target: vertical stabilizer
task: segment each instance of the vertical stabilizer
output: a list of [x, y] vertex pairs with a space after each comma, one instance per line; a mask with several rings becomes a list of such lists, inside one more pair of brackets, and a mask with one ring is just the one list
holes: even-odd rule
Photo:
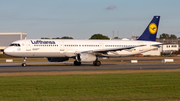
[[158, 28], [160, 17], [161, 16], [154, 16], [152, 20], [147, 27], [143, 33], [137, 40], [150, 41], [155, 41], [156, 39]]

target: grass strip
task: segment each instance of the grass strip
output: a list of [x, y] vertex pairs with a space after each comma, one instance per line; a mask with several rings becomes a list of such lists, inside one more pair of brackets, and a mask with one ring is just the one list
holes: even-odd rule
[[5, 101], [63, 101], [61, 100], [70, 101], [75, 100], [80, 101], [91, 100], [102, 101], [114, 100], [112, 101], [127, 100], [180, 100], [180, 72], [148, 72], [144, 73], [138, 72], [140, 73], [117, 73], [113, 74], [109, 73], [91, 74], [84, 74], [52, 75], [30, 75], [8, 76], [0, 76], [0, 100]]

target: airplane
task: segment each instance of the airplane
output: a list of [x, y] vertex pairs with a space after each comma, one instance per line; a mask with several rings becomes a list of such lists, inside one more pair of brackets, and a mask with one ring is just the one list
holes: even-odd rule
[[12, 42], [9, 46], [4, 49], [4, 53], [10, 56], [21, 57], [23, 57], [24, 61], [21, 66], [25, 67], [26, 65], [26, 58], [29, 57], [46, 57], [49, 62], [61, 62], [69, 60], [69, 58], [71, 58], [75, 59], [74, 64], [76, 66], [80, 66], [82, 62], [83, 63], [88, 62], [93, 62], [94, 67], [95, 66], [99, 66], [102, 64], [99, 60], [100, 57], [118, 57], [129, 56], [138, 54], [152, 50], [158, 48], [158, 46], [163, 44], [159, 42], [155, 42], [159, 24], [160, 16], [154, 16], [150, 23], [149, 23], [147, 27], [140, 37], [136, 40], [77, 40], [71, 39], [73, 40], [67, 39], [25, 39], [19, 40]]

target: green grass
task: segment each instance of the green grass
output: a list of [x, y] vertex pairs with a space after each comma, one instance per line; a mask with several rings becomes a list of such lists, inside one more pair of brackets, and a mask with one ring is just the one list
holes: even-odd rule
[[171, 73], [139, 73], [125, 74], [104, 74], [82, 75], [57, 75], [35, 76], [0, 76], [0, 100], [3, 101], [60, 101], [65, 100], [63, 101], [76, 100], [81, 101], [85, 100], [108, 101], [131, 100], [162, 100], [160, 101], [169, 100], [180, 100], [180, 72], [173, 72]]

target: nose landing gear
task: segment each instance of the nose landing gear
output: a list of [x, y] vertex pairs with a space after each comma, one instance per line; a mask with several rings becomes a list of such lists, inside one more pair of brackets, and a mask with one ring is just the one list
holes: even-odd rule
[[25, 57], [23, 58], [24, 62], [22, 63], [22, 67], [26, 67], [26, 63], [27, 57]]

